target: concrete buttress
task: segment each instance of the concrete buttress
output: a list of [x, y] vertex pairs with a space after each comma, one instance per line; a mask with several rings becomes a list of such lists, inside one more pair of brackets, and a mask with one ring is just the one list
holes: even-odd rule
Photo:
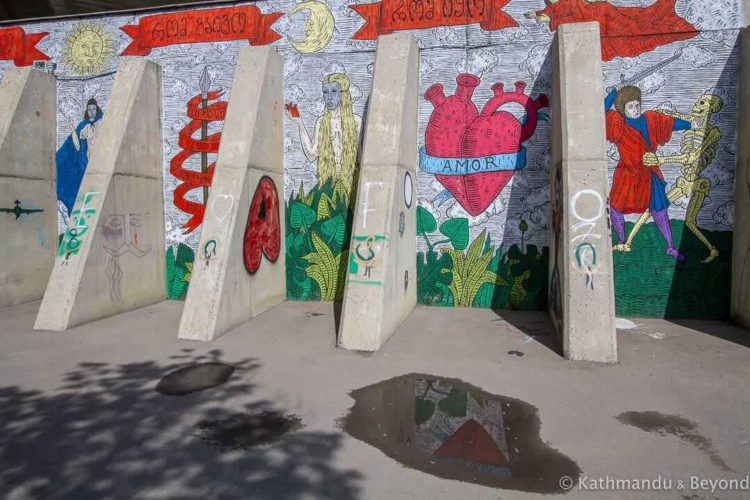
[[612, 248], [608, 209], [608, 183], [605, 138], [604, 97], [600, 34], [598, 22], [561, 25], [557, 31], [552, 48], [553, 64], [552, 139], [550, 197], [552, 208], [549, 305], [550, 315], [562, 345], [564, 357], [573, 360], [607, 362], [617, 362]]
[[284, 179], [283, 150], [283, 59], [271, 47], [246, 47], [240, 50], [219, 149], [217, 162], [210, 190], [196, 258], [179, 329], [179, 338], [209, 341], [284, 301], [286, 297], [284, 234], [285, 208], [283, 194]]
[[161, 67], [143, 58], [131, 58], [119, 65], [104, 117], [96, 135], [96, 143], [89, 152], [89, 162], [71, 214], [68, 228], [59, 247], [52, 272], [34, 326], [38, 330], [64, 330], [73, 326], [139, 308], [165, 299], [164, 221], [162, 167]]
[[417, 124], [419, 61], [419, 50], [412, 37], [407, 34], [393, 34], [379, 38], [363, 145], [363, 152], [354, 215], [338, 345], [351, 350], [374, 351], [380, 348], [416, 306], [416, 200]]
[[12, 68], [6, 71], [0, 89], [0, 199], [0, 263], [0, 307], [12, 305], [42, 298], [53, 266], [57, 243], [57, 213], [55, 164], [56, 84], [54, 76], [27, 68]]

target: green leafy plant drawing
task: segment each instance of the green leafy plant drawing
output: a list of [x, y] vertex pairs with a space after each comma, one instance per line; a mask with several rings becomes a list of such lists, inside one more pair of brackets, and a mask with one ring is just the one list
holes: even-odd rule
[[322, 222], [320, 226], [321, 234], [327, 238], [327, 244], [330, 246], [333, 241], [338, 245], [343, 245], [346, 234], [346, 221], [342, 213], [338, 213], [334, 217]]
[[296, 195], [292, 195], [287, 202], [286, 231], [287, 235], [285, 239], [286, 255], [287, 298], [294, 300], [340, 300], [343, 293], [348, 254], [352, 214], [351, 209], [348, 205], [349, 197], [342, 183], [329, 181], [322, 186], [316, 185], [306, 193], [302, 184]]
[[518, 245], [512, 245], [505, 254], [497, 253], [491, 265], [498, 269], [498, 274], [512, 284], [509, 288], [501, 291], [497, 290], [492, 299], [492, 307], [497, 307], [499, 303], [504, 307], [519, 310], [546, 310], [547, 303], [546, 299], [547, 295], [549, 251], [547, 246], [540, 250], [536, 245], [527, 245], [524, 252]]
[[340, 300], [343, 289], [343, 283], [345, 276], [348, 251], [343, 251], [335, 256], [326, 244], [318, 235], [313, 233], [312, 239], [315, 252], [307, 254], [303, 258], [311, 264], [306, 269], [306, 273], [311, 279], [317, 283], [321, 293], [321, 300], [328, 301]]
[[331, 198], [324, 192], [318, 200], [317, 211], [317, 215], [316, 220], [326, 220], [330, 218], [332, 209], [331, 207], [335, 207]]
[[[543, 310], [546, 306], [547, 269], [549, 253], [546, 247], [540, 252], [535, 245], [512, 245], [507, 252], [501, 247], [495, 248], [486, 229], [470, 242], [469, 221], [465, 218], [451, 218], [438, 225], [434, 216], [425, 208], [417, 206], [417, 234], [426, 243], [427, 251], [417, 253], [417, 291], [419, 303], [440, 306], [449, 306], [493, 308], [530, 309]], [[529, 228], [527, 221], [523, 221], [520, 227], [523, 236]], [[439, 230], [441, 238], [431, 238], [430, 234]]]
[[289, 217], [291, 228], [298, 229], [304, 234], [308, 234], [310, 226], [317, 220], [317, 214], [311, 207], [306, 204], [299, 201], [293, 201], [289, 208], [290, 213]]
[[484, 251], [486, 229], [483, 229], [479, 236], [470, 244], [465, 254], [463, 250], [451, 250], [450, 253], [453, 261], [452, 280], [448, 287], [452, 293], [454, 305], [460, 307], [470, 307], [474, 305], [474, 299], [484, 283], [506, 286], [509, 284], [488, 268], [494, 253], [492, 247], [489, 251]]
[[450, 254], [443, 252], [429, 251], [425, 253], [419, 252], [417, 255], [417, 292], [420, 303], [434, 305], [449, 306], [452, 299], [450, 292], [447, 287], [451, 281], [451, 272], [453, 265]]
[[171, 245], [167, 250], [165, 255], [166, 263], [166, 289], [167, 297], [172, 300], [180, 300], [185, 297], [191, 276], [194, 257], [194, 252], [190, 247], [182, 243], [179, 243], [176, 253]]

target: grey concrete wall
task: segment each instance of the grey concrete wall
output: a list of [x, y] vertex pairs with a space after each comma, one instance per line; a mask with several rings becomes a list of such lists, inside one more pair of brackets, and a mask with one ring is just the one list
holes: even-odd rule
[[120, 64], [107, 105], [107, 112], [100, 126], [83, 181], [40, 308], [34, 328], [40, 330], [64, 330], [72, 326], [134, 309], [163, 300], [165, 296], [164, 223], [162, 189], [161, 67], [142, 58], [132, 58]]
[[353, 225], [338, 342], [341, 347], [354, 350], [371, 351], [379, 349], [395, 331], [416, 305], [416, 181], [419, 50], [409, 34], [393, 34], [379, 38], [363, 145], [363, 151]]
[[741, 59], [738, 112], [737, 145], [737, 160], [735, 178], [735, 194], [734, 205], [735, 209], [733, 238], [731, 315], [734, 321], [741, 325], [750, 328], [750, 142], [746, 139], [750, 134], [750, 28], [743, 28], [739, 38]]
[[0, 89], [0, 210], [0, 303], [0, 308], [42, 298], [53, 266], [57, 243], [57, 208], [55, 160], [56, 84], [53, 75], [26, 68], [14, 68], [6, 71]]
[[551, 174], [552, 240], [550, 255], [550, 314], [561, 341], [565, 357], [569, 359], [603, 362], [617, 362], [612, 256], [608, 209], [608, 186], [603, 105], [604, 96], [599, 28], [598, 23], [579, 23], [559, 26], [553, 45], [553, 90]]
[[[214, 175], [210, 190], [196, 259], [179, 329], [179, 338], [209, 341], [285, 300], [286, 286], [284, 239], [285, 222], [283, 152], [283, 60], [271, 47], [248, 47], [240, 50]], [[259, 250], [261, 255], [248, 270], [245, 254], [258, 255]], [[249, 227], [249, 219], [257, 222], [255, 228]]]

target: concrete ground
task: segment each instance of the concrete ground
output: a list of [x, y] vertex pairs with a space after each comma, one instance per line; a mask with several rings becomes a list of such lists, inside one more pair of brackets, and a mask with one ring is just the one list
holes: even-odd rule
[[[637, 320], [638, 328], [619, 331], [620, 364], [611, 366], [565, 362], [552, 348], [546, 316], [540, 313], [495, 312], [488, 310], [418, 308], [379, 353], [365, 355], [334, 348], [334, 307], [324, 303], [286, 303], [209, 344], [176, 339], [182, 302], [165, 302], [59, 333], [33, 332], [32, 327], [39, 302], [0, 309], [0, 496], [11, 498], [103, 498], [434, 499], [502, 499], [535, 498], [543, 495], [495, 489], [441, 478], [405, 468], [378, 450], [341, 432], [336, 423], [354, 403], [347, 392], [393, 377], [414, 372], [457, 378], [493, 393], [526, 401], [539, 409], [542, 439], [578, 463], [588, 481], [602, 479], [673, 480], [670, 491], [583, 491], [576, 485], [566, 498], [689, 499], [750, 498], [750, 491], [690, 490], [691, 476], [705, 480], [746, 477], [750, 468], [750, 363], [749, 334], [723, 323]], [[275, 410], [299, 415], [305, 427], [263, 447], [221, 452], [195, 436], [196, 422], [257, 410]], [[164, 396], [153, 390], [160, 378], [170, 371], [191, 363], [218, 359], [238, 367], [227, 384], [181, 397]], [[698, 423], [691, 439], [652, 433], [622, 423], [614, 417], [627, 411], [653, 411], [680, 416]], [[714, 464], [723, 461], [732, 472]]]

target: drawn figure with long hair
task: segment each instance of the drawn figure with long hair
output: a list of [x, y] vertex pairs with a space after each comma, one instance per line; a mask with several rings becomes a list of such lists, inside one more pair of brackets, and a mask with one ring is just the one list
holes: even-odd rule
[[91, 97], [88, 101], [81, 121], [76, 126], [72, 119], [69, 122], [71, 132], [56, 154], [57, 178], [57, 193], [58, 199], [67, 210], [68, 215], [71, 212], [91, 154], [96, 130], [104, 114], [95, 99]]
[[323, 114], [316, 119], [314, 130], [314, 134], [311, 138], [302, 120], [295, 111], [290, 111], [290, 118], [298, 127], [304, 154], [309, 161], [317, 161], [317, 183], [322, 186], [330, 179], [341, 182], [348, 194], [351, 203], [353, 196], [353, 191], [357, 178], [357, 159], [362, 121], [362, 117], [353, 112], [349, 78], [344, 73], [332, 73], [322, 78], [322, 93], [325, 106]]

